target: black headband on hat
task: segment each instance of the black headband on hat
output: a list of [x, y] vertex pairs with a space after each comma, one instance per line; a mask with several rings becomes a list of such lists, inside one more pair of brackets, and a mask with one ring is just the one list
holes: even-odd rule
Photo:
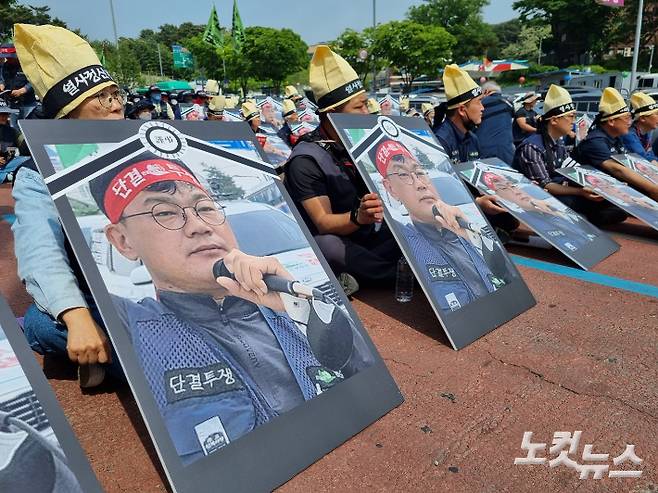
[[260, 111], [255, 111], [248, 115], [249, 116], [244, 117], [247, 122], [257, 117], [260, 117]]
[[567, 113], [571, 112], [576, 110], [575, 104], [572, 102], [563, 104], [556, 107], [543, 114], [542, 118], [547, 119]]
[[654, 110], [658, 110], [658, 102], [656, 102], [636, 109], [632, 111], [632, 112], [634, 116], [639, 114], [640, 113], [646, 112]]
[[285, 117], [287, 117], [291, 115], [296, 112], [296, 109], [293, 109], [289, 111], [288, 112], [283, 114], [282, 116]]
[[223, 109], [221, 110], [213, 110], [209, 108], [207, 108], [207, 110], [209, 114], [218, 115], [223, 115], [224, 111]]
[[49, 89], [45, 95], [42, 102], [44, 116], [49, 119], [55, 118], [58, 112], [72, 102], [82, 94], [97, 86], [107, 82], [114, 82], [107, 70], [100, 65], [91, 65], [80, 69], [64, 78]]
[[333, 90], [318, 99], [317, 103], [319, 108], [323, 109], [334, 105], [349, 98], [359, 91], [364, 90], [363, 82], [359, 79], [356, 79]]
[[615, 116], [630, 112], [628, 106], [625, 106], [614, 112], [609, 114], [606, 114], [599, 111], [600, 121], [603, 121], [611, 118]]
[[478, 86], [475, 88], [457, 96], [448, 101], [447, 102], [447, 106], [451, 106], [466, 102], [482, 95], [482, 88]]

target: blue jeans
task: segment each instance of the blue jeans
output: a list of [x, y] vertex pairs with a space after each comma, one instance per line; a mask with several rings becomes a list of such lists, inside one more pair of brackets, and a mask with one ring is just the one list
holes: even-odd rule
[[[68, 353], [66, 348], [68, 332], [66, 326], [58, 322], [49, 315], [43, 312], [33, 303], [28, 309], [24, 318], [24, 333], [32, 350], [42, 355], [53, 355], [68, 358]], [[114, 348], [112, 346], [111, 363], [103, 365], [108, 375], [120, 381], [125, 381], [125, 377]], [[91, 314], [98, 325], [105, 330], [101, 317], [95, 305], [91, 304], [90, 307]]]

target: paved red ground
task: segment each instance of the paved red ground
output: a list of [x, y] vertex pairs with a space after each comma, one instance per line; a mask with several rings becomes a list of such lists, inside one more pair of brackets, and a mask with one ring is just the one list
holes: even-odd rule
[[[457, 353], [451, 349], [426, 300], [420, 291], [409, 304], [397, 305], [389, 291], [373, 290], [358, 293], [353, 304], [405, 396], [406, 402], [284, 485], [281, 491], [405, 491], [512, 492], [541, 491], [658, 492], [658, 299], [521, 267], [521, 273], [538, 300], [537, 306]], [[129, 389], [106, 386], [92, 393], [81, 394], [72, 367], [46, 359], [44, 369], [103, 486], [108, 491], [162, 491], [168, 489]], [[636, 444], [636, 452], [644, 461], [641, 479], [579, 480], [575, 471], [562, 467], [512, 465], [515, 457], [526, 456], [520, 448], [523, 431], [534, 431], [533, 442], [551, 442], [554, 432], [583, 430], [579, 453], [585, 444], [593, 444], [595, 453], [621, 454], [627, 444]], [[638, 223], [622, 226], [624, 233], [641, 234], [641, 239], [615, 236], [622, 250], [595, 267], [596, 272], [658, 286], [658, 236]], [[8, 223], [0, 220], [0, 289], [19, 315], [28, 301], [17, 280]], [[554, 252], [518, 248], [512, 253], [570, 265]], [[0, 215], [11, 213], [11, 202], [6, 189], [0, 188]]]

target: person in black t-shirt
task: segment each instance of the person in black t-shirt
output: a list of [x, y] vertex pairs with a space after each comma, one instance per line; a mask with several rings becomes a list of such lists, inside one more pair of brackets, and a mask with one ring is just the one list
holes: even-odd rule
[[524, 97], [522, 101], [522, 107], [514, 114], [513, 133], [514, 145], [517, 146], [526, 138], [537, 131], [537, 123], [536, 119], [538, 115], [534, 108], [536, 102], [540, 97], [533, 92], [529, 92]]
[[320, 125], [316, 130], [303, 136], [296, 144], [285, 169], [285, 185], [322, 252], [348, 294], [358, 289], [358, 282], [379, 281], [394, 281], [397, 263], [401, 255], [395, 239], [385, 225], [375, 226], [383, 220], [383, 205], [377, 193], [369, 193], [327, 117], [328, 112], [367, 114], [367, 95], [357, 74], [344, 59], [325, 46], [317, 46], [310, 66], [309, 77], [319, 109]]

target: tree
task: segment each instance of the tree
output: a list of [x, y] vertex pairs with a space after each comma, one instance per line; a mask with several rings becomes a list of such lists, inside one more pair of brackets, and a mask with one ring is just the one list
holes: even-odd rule
[[433, 76], [438, 73], [439, 68], [445, 65], [451, 54], [451, 49], [457, 40], [442, 27], [421, 25], [415, 22], [408, 21], [394, 21], [377, 26], [374, 33], [373, 52], [379, 58], [386, 60], [399, 71], [403, 81], [403, 92], [408, 92], [414, 80], [423, 75]]
[[47, 6], [39, 7], [18, 4], [18, 0], [5, 0], [0, 3], [0, 41], [9, 40], [12, 36], [12, 28], [15, 23], [22, 23], [38, 25], [51, 24], [62, 27], [66, 27], [65, 22], [56, 17], [52, 18], [49, 12], [51, 8]]
[[[380, 70], [383, 65], [382, 60], [378, 60], [374, 55], [373, 50], [373, 38], [374, 32], [373, 28], [367, 28], [360, 32], [348, 28], [334, 41], [331, 44], [332, 49], [339, 54], [354, 68], [365, 85], [368, 76], [373, 70]], [[365, 61], [359, 57], [359, 53], [363, 48], [367, 51], [368, 56]]]
[[308, 63], [307, 46], [298, 34], [291, 30], [286, 28], [279, 30], [267, 27], [247, 27], [245, 31], [245, 41], [240, 55], [249, 60], [251, 76], [261, 80], [270, 80], [275, 91], [279, 92], [282, 83], [288, 75], [295, 73], [305, 67]]
[[609, 20], [613, 14], [614, 9], [597, 4], [594, 0], [517, 0], [513, 5], [520, 13], [521, 21], [525, 23], [531, 22], [551, 26], [552, 38], [546, 44], [547, 51], [554, 53], [549, 59], [559, 65], [566, 65], [585, 62], [584, 55], [589, 52], [593, 57], [600, 57], [608, 44], [608, 40], [604, 36]]
[[551, 30], [550, 26], [543, 25], [541, 26], [526, 26], [522, 28], [517, 42], [509, 45], [502, 50], [502, 56], [506, 58], [534, 60], [538, 59], [543, 41], [549, 38], [551, 34]]
[[[624, 8], [612, 9], [605, 37], [612, 45], [614, 43], [632, 45], [634, 38], [634, 30], [629, 26], [635, 26], [639, 4], [639, 0], [626, 0]], [[658, 38], [658, 7], [655, 2], [644, 1], [642, 28], [640, 46], [644, 47], [655, 43]]]
[[242, 199], [245, 193], [243, 189], [237, 185], [232, 177], [223, 173], [214, 166], [204, 165], [203, 167], [206, 175], [212, 198], [220, 201], [237, 200]]
[[124, 38], [120, 38], [119, 43], [118, 50], [114, 47], [106, 53], [106, 67], [111, 73], [115, 81], [121, 86], [134, 87], [142, 83], [142, 71], [140, 65], [133, 52], [130, 45], [131, 39]]
[[497, 45], [488, 52], [487, 54], [490, 59], [502, 58], [502, 50], [508, 46], [517, 43], [522, 29], [522, 25], [519, 19], [515, 18], [498, 24], [491, 25], [491, 29], [497, 38]]
[[423, 0], [423, 4], [411, 7], [407, 14], [409, 19], [420, 24], [442, 27], [456, 38], [456, 44], [453, 50], [453, 59], [459, 62], [474, 57], [481, 58], [488, 50], [497, 46], [497, 39], [492, 27], [484, 22], [482, 18], [482, 9], [488, 4], [490, 0]]

